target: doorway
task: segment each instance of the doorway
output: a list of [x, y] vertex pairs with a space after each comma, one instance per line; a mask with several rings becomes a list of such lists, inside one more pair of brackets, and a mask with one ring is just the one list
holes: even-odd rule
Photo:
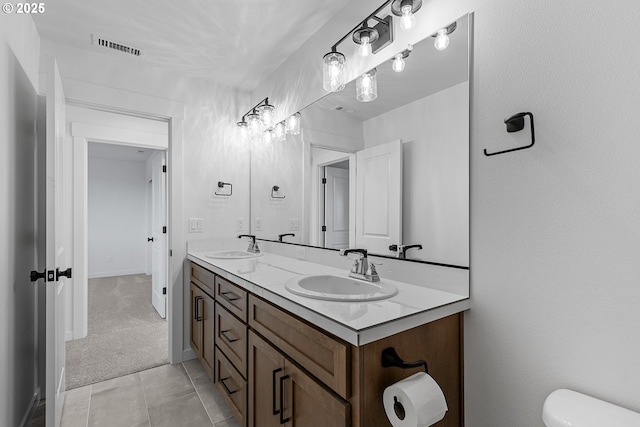
[[322, 246], [326, 248], [339, 249], [349, 248], [349, 163], [348, 159], [325, 165], [321, 167], [323, 175], [321, 191], [321, 201], [323, 216], [323, 241]]
[[[90, 115], [109, 122], [109, 139], [100, 137], [101, 126], [92, 130], [94, 137], [74, 138], [75, 145], [85, 147], [83, 156], [86, 169], [85, 188], [83, 192], [86, 205], [85, 211], [86, 243], [79, 251], [84, 251], [87, 258], [84, 284], [85, 312], [81, 317], [82, 303], [71, 310], [72, 316], [84, 322], [85, 335], [67, 342], [67, 388], [74, 388], [169, 363], [167, 292], [168, 275], [166, 154], [168, 126], [166, 122], [148, 120], [111, 113], [92, 111]], [[75, 108], [70, 121], [81, 119], [86, 120], [84, 108]], [[165, 128], [164, 133], [140, 130], [146, 126], [154, 130]], [[77, 333], [82, 329], [73, 324], [71, 333]], [[81, 293], [82, 289], [74, 289], [74, 294]], [[138, 126], [136, 130], [126, 129]]]

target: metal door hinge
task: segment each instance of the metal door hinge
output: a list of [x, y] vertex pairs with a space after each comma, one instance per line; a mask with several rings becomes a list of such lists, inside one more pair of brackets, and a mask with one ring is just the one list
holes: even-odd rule
[[163, 295], [166, 295], [167, 293], [167, 288], [165, 287], [163, 287], [162, 292]]
[[327, 228], [324, 224], [321, 229], [322, 232], [326, 232], [327, 230]]
[[167, 232], [167, 226], [163, 226], [162, 231], [163, 234], [166, 234]]
[[162, 172], [165, 173], [167, 172], [167, 168], [166, 165], [163, 165], [162, 168]]
[[326, 184], [327, 182], [327, 178], [322, 178], [322, 184]]
[[169, 251], [169, 255], [171, 258], [172, 254], [172, 249], [170, 249]]

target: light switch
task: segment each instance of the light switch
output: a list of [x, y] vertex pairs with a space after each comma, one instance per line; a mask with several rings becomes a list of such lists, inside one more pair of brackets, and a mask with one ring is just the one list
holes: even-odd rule
[[290, 227], [290, 231], [298, 231], [300, 228], [300, 222], [299, 218], [291, 218], [289, 219]]
[[244, 218], [236, 218], [236, 231], [244, 231]]
[[255, 220], [256, 230], [258, 231], [262, 231], [262, 218], [256, 218]]
[[188, 228], [188, 232], [191, 233], [202, 233], [203, 231], [203, 219], [201, 218], [189, 218]]

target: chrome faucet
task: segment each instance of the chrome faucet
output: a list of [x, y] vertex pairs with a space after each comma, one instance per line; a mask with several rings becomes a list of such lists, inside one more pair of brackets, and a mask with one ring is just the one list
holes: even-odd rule
[[406, 259], [406, 251], [413, 248], [418, 248], [419, 250], [423, 249], [422, 245], [421, 244], [409, 245], [396, 245], [394, 244], [389, 246], [389, 250], [392, 251], [397, 252], [398, 256], [398, 258], [402, 259]]
[[349, 277], [374, 282], [380, 281], [379, 275], [378, 275], [374, 264], [369, 262], [367, 256], [367, 249], [340, 249], [340, 256], [346, 256], [350, 253], [356, 253], [361, 256], [354, 260], [354, 263], [349, 274]]
[[290, 236], [295, 237], [295, 234], [293, 233], [285, 233], [283, 234], [279, 234], [278, 237], [279, 242], [283, 242], [283, 238], [287, 236]]
[[251, 239], [249, 246], [247, 250], [248, 252], [258, 254], [260, 253], [260, 250], [256, 241], [256, 236], [254, 235], [242, 234], [237, 236], [239, 237], [237, 238], [247, 237]]

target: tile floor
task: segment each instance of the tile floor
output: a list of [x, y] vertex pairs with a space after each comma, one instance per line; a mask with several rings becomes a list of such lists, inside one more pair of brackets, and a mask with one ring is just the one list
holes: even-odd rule
[[226, 403], [200, 364], [197, 359], [180, 364], [159, 366], [155, 368], [67, 391], [62, 418], [62, 427], [215, 427], [239, 427]]

